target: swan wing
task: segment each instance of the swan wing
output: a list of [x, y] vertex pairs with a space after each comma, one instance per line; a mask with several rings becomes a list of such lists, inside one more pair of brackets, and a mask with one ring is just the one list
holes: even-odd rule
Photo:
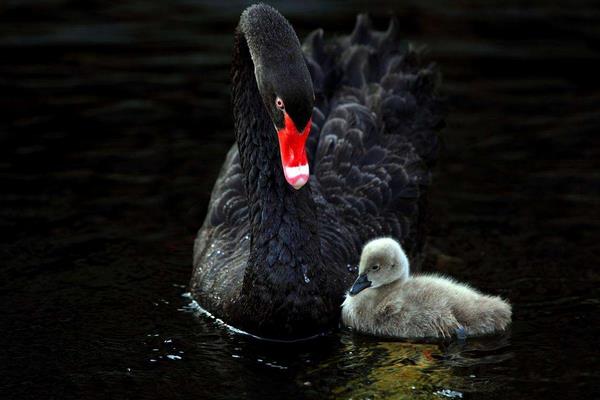
[[[244, 269], [242, 265], [245, 261], [249, 252], [249, 237], [248, 206], [243, 182], [244, 176], [241, 167], [237, 145], [233, 145], [229, 151], [213, 189], [205, 220], [194, 243], [194, 263], [195, 269], [192, 289], [206, 293], [216, 292], [215, 288], [225, 287], [232, 289], [222, 292], [234, 297], [241, 284]], [[215, 266], [219, 266], [220, 274], [211, 273]], [[215, 307], [222, 303], [228, 303], [220, 299], [214, 302]]]
[[324, 236], [336, 250], [339, 262], [355, 260], [364, 242], [374, 237], [390, 235], [401, 240], [405, 248], [413, 255], [419, 251], [422, 244], [422, 222], [425, 192], [430, 183], [430, 170], [436, 159], [439, 145], [436, 131], [443, 127], [442, 104], [436, 93], [439, 79], [434, 65], [422, 67], [418, 52], [398, 37], [398, 25], [394, 19], [386, 32], [372, 31], [368, 18], [361, 14], [351, 35], [324, 41], [322, 29], [311, 33], [304, 42], [303, 49], [314, 82], [316, 105], [313, 115], [313, 128], [307, 145], [314, 179], [311, 183], [335, 212], [330, 217], [334, 224], [323, 224]]

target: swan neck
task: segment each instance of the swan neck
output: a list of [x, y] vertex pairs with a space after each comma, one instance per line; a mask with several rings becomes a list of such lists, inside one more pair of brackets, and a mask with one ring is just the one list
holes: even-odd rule
[[232, 96], [236, 138], [248, 201], [250, 230], [250, 252], [244, 273], [239, 305], [244, 314], [237, 317], [240, 325], [251, 331], [292, 335], [314, 334], [317, 329], [334, 324], [333, 310], [340, 306], [327, 294], [327, 275], [323, 270], [316, 205], [309, 184], [297, 190], [290, 186], [285, 179], [280, 159], [276, 132], [260, 96], [254, 74], [254, 67], [243, 34], [238, 30], [235, 37], [235, 47], [232, 68], [233, 91]]
[[[233, 109], [236, 134], [241, 164], [245, 174], [245, 184], [249, 207], [251, 231], [251, 251], [249, 269], [258, 269], [268, 271], [267, 267], [299, 269], [301, 278], [309, 280], [315, 266], [320, 260], [317, 213], [309, 183], [299, 190], [291, 187], [285, 179], [280, 160], [276, 131], [262, 101], [256, 82], [253, 63], [243, 33], [238, 30], [236, 34], [232, 73], [233, 93]], [[306, 257], [310, 253], [310, 260]]]

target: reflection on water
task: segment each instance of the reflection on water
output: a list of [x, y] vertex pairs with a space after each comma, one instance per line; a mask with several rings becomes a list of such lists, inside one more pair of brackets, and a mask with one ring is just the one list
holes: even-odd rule
[[378, 395], [387, 398], [404, 398], [408, 396], [416, 398], [432, 398], [436, 392], [444, 390], [439, 388], [460, 388], [464, 386], [460, 377], [454, 375], [452, 369], [443, 362], [444, 354], [437, 344], [416, 344], [397, 342], [384, 342], [366, 343], [356, 342], [350, 337], [344, 337], [343, 346], [344, 357], [321, 364], [315, 371], [311, 371], [310, 375], [314, 374], [318, 382], [318, 373], [325, 377], [332, 362], [349, 375], [347, 380], [338, 382], [331, 390], [332, 397], [353, 398], [367, 398]]
[[191, 313], [187, 297], [193, 238], [202, 221], [214, 179], [233, 138], [229, 106], [228, 74], [232, 33], [243, 2], [218, 3], [206, 0], [91, 2], [50, 1], [6, 1], [0, 4], [0, 239], [0, 319], [4, 342], [0, 392], [1, 398], [169, 398], [260, 399], [299, 398], [467, 398], [478, 399], [591, 398], [599, 378], [595, 349], [599, 298], [598, 247], [600, 188], [598, 139], [600, 88], [595, 79], [600, 66], [598, 7], [593, 1], [577, 0], [565, 8], [539, 1], [478, 3], [434, 1], [274, 2], [292, 21], [301, 36], [320, 26], [330, 35], [349, 31], [357, 11], [370, 10], [378, 27], [385, 27], [387, 15], [395, 13], [406, 36], [418, 45], [429, 45], [428, 57], [441, 65], [449, 110], [443, 156], [435, 173], [426, 266], [511, 300], [514, 307], [514, 323], [506, 336], [437, 343], [411, 343], [362, 337], [344, 329], [307, 342], [288, 344], [267, 342], [233, 332], [205, 316]]
[[[441, 343], [414, 343], [402, 341], [384, 341], [352, 335], [350, 331], [345, 331], [341, 338], [341, 350], [300, 376], [304, 385], [321, 387], [328, 384], [332, 398], [372, 398], [380, 396], [392, 399], [409, 398], [426, 399], [442, 397], [453, 398], [463, 398], [464, 394], [474, 392], [483, 393], [496, 390], [498, 383], [466, 373], [466, 368], [480, 365], [501, 363], [512, 356], [508, 348], [508, 337], [485, 338]], [[331, 376], [331, 371], [337, 371], [342, 373]]]

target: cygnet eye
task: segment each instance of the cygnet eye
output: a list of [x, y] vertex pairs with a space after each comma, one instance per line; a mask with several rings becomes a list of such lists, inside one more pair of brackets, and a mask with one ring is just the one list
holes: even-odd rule
[[281, 98], [277, 97], [275, 103], [277, 108], [283, 111], [285, 108], [283, 100]]
[[376, 271], [381, 267], [378, 265], [374, 265], [370, 268], [374, 271]]

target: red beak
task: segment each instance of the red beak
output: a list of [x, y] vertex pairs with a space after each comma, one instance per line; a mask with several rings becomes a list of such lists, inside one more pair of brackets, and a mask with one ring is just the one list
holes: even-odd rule
[[284, 112], [285, 116], [285, 127], [278, 131], [279, 145], [282, 165], [286, 181], [297, 190], [306, 184], [309, 178], [309, 167], [306, 154], [305, 143], [310, 131], [312, 122], [312, 117], [307, 123], [302, 132], [299, 132], [294, 123], [287, 113]]

